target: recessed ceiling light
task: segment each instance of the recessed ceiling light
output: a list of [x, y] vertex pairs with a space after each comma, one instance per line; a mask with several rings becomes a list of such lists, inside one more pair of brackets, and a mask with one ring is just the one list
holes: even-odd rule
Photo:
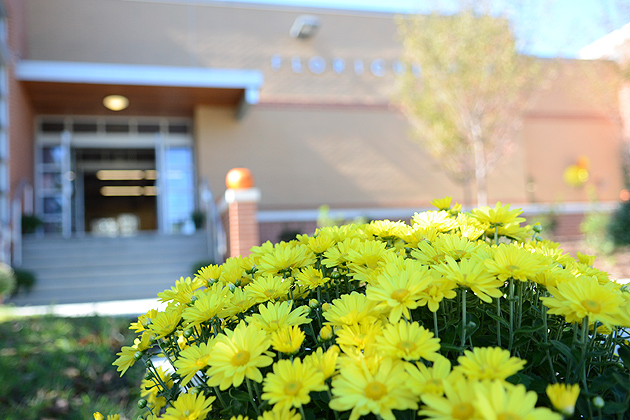
[[125, 96], [119, 95], [107, 95], [103, 100], [103, 105], [107, 108], [113, 111], [119, 111], [123, 110], [129, 106], [129, 100]]

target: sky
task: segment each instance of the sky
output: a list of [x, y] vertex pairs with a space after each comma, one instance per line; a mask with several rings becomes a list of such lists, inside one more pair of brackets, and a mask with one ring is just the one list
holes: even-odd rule
[[[630, 22], [630, 0], [523, 0], [519, 1], [499, 0], [491, 0], [499, 10], [505, 10], [512, 20], [515, 32], [520, 42], [522, 52], [542, 57], [560, 57], [575, 58], [581, 48], [612, 31]], [[399, 13], [425, 13], [432, 10], [437, 2], [433, 0], [226, 0], [234, 2], [245, 1], [249, 3], [259, 3], [376, 11]], [[458, 2], [454, 0], [438, 2], [448, 9], [450, 5]], [[507, 4], [513, 5], [507, 8]]]

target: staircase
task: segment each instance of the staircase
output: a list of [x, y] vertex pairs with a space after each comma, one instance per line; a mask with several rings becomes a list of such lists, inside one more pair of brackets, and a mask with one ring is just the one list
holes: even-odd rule
[[66, 239], [60, 238], [24, 238], [22, 268], [34, 272], [37, 278], [36, 284], [31, 293], [18, 295], [7, 302], [17, 306], [96, 302], [120, 300], [156, 298], [157, 293], [173, 286], [180, 277], [192, 276], [193, 265], [198, 262], [207, 260], [206, 232], [199, 232], [192, 235], [160, 235], [155, 233], [143, 234], [131, 237], [106, 238], [102, 237], [90, 237]]

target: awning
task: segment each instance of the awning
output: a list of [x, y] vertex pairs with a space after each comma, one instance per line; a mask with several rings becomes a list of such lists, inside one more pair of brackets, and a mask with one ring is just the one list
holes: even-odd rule
[[[37, 114], [76, 115], [130, 115], [163, 116], [192, 116], [195, 105], [232, 106], [241, 116], [246, 106], [257, 103], [263, 80], [262, 72], [256, 70], [155, 66], [123, 64], [22, 60], [15, 67], [15, 77], [23, 83]], [[129, 98], [129, 107], [122, 111], [111, 111], [103, 106], [102, 101], [105, 96], [115, 94]]]

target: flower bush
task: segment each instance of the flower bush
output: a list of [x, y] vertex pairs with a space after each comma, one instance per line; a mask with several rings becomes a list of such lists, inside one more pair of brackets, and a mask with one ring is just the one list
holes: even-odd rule
[[[577, 259], [563, 253], [558, 244], [541, 239], [539, 227], [522, 226], [521, 211], [500, 204], [464, 212], [448, 198], [433, 201], [438, 210], [414, 214], [411, 224], [383, 220], [318, 229], [312, 236], [302, 235], [295, 240], [253, 247], [249, 257], [233, 257], [223, 264], [204, 267], [192, 278], [180, 279], [173, 287], [157, 296], [168, 305], [162, 311], [150, 310], [129, 327], [139, 334], [133, 345], [123, 347], [114, 363], [122, 375], [137, 362], [147, 368], [139, 405], [147, 408], [146, 419], [336, 419], [481, 419], [506, 420], [580, 418], [630, 418], [630, 348], [626, 340], [630, 324], [630, 292], [593, 266], [594, 256], [578, 254]], [[158, 366], [158, 355], [167, 361]]]

